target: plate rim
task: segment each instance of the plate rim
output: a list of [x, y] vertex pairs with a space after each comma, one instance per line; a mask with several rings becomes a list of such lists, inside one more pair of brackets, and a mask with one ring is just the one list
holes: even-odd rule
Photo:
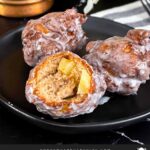
[[[68, 129], [68, 128], [75, 129], [76, 131], [80, 131], [78, 130], [83, 129], [79, 132], [83, 132], [88, 131], [88, 132], [93, 131], [100, 131], [109, 130], [110, 128], [113, 129], [117, 127], [124, 127], [128, 125], [136, 123], [143, 120], [149, 116], [150, 116], [150, 109], [141, 113], [137, 113], [136, 115], [131, 115], [131, 116], [118, 119], [115, 119], [111, 121], [107, 121], [88, 123], [80, 123], [70, 124], [72, 125], [65, 123], [57, 122], [50, 120], [50, 121], [47, 119], [41, 119], [41, 117], [39, 117], [26, 111], [21, 108], [20, 108], [14, 104], [12, 106], [9, 102], [9, 100], [1, 95], [1, 90], [0, 93], [0, 104], [2, 105], [11, 111], [15, 114], [26, 120], [35, 124], [35, 125], [39, 126], [44, 123], [45, 127], [42, 125], [43, 127], [48, 129], [51, 130], [50, 126], [53, 127], [59, 128], [63, 128], [67, 129], [67, 130], [62, 131], [65, 133], [69, 132], [69, 133], [73, 132], [69, 130]], [[0, 41], [4, 40], [7, 36], [11, 36], [10, 35], [20, 31], [24, 28], [24, 25], [22, 25], [8, 31], [0, 36]], [[103, 21], [107, 23], [111, 23], [116, 24], [119, 26], [130, 29], [134, 29], [133, 28], [127, 25], [122, 24], [108, 19], [89, 16], [89, 18], [93, 18], [94, 19]], [[37, 122], [41, 124], [36, 124]], [[91, 130], [88, 129], [90, 128]], [[54, 129], [53, 131], [55, 131]]]
[[[86, 128], [91, 128], [104, 127], [106, 131], [108, 129], [110, 128], [108, 127], [115, 128], [115, 126], [118, 126], [124, 127], [130, 124], [136, 123], [136, 121], [140, 121], [145, 119], [146, 117], [150, 115], [150, 110], [142, 112], [144, 113], [139, 113], [135, 115], [131, 115], [130, 117], [126, 117], [118, 119], [114, 119], [113, 121], [105, 121], [97, 123], [96, 122], [90, 123], [84, 123], [70, 124], [72, 125], [65, 123], [61, 123], [53, 121], [46, 119], [41, 119], [41, 117], [39, 117], [26, 111], [11, 103], [5, 98], [1, 95], [0, 96], [0, 104], [1, 104], [8, 109], [13, 112], [18, 116], [24, 116], [23, 120], [24, 119], [30, 121], [30, 122], [34, 120], [34, 121], [37, 121], [32, 123], [36, 124], [37, 123], [35, 122], [42, 123], [43, 123], [47, 125], [53, 126], [61, 128], [69, 128], [73, 129], [77, 128], [81, 129]], [[124, 122], [125, 124], [122, 126], [122, 125]], [[38, 124], [37, 125], [38, 127]]]

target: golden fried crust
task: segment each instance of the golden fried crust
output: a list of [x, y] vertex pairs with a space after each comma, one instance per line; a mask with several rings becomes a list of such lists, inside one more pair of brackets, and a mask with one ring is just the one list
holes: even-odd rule
[[[103, 66], [111, 75], [115, 76], [119, 76], [119, 74], [126, 74], [131, 77], [133, 76], [137, 76], [137, 72], [136, 65], [139, 60], [140, 59], [138, 54], [135, 52], [131, 42], [125, 38], [117, 37], [112, 37], [102, 42], [102, 41], [97, 45], [95, 49], [99, 54], [103, 62]], [[89, 51], [93, 48], [96, 42], [89, 42], [86, 48], [88, 52]]]
[[[91, 86], [89, 91], [89, 95], [90, 93], [92, 94], [95, 90], [95, 83], [92, 77], [93, 71], [90, 65], [84, 60], [77, 56], [77, 55], [70, 52], [61, 52], [51, 56], [48, 56], [41, 61], [31, 72], [29, 76], [29, 78], [27, 82], [26, 83], [26, 87], [32, 87], [34, 91], [35, 84], [41, 79], [41, 72], [40, 74], [41, 69], [46, 67], [48, 64], [50, 68], [49, 60], [64, 58], [64, 57], [70, 60], [72, 60], [77, 63], [82, 65], [88, 72], [91, 77]], [[67, 100], [66, 100], [46, 99], [44, 95], [39, 95], [41, 94], [36, 91], [32, 92], [42, 101], [49, 106], [55, 107], [64, 105], [62, 106], [66, 108], [63, 109], [69, 109], [66, 111], [71, 111], [68, 106], [72, 103], [78, 104], [84, 102], [82, 101], [86, 101], [88, 95], [87, 94], [81, 95], [77, 95], [71, 99]]]
[[129, 30], [127, 34], [127, 37], [131, 39], [134, 43], [138, 44], [143, 45], [149, 44], [150, 40], [150, 31], [141, 29], [132, 29], [134, 30]]
[[141, 53], [142, 54], [141, 57], [144, 57], [142, 58], [148, 61], [148, 65], [150, 66], [150, 32], [149, 30], [137, 29], [132, 29], [134, 30], [129, 30], [126, 36], [130, 39], [132, 40], [132, 41], [136, 46]]

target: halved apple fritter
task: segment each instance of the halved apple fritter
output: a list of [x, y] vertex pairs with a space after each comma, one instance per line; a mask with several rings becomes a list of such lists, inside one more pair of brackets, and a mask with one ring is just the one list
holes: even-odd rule
[[84, 60], [75, 54], [70, 52], [61, 52], [45, 58], [35, 67], [31, 71], [28, 80], [26, 84], [26, 94], [27, 100], [31, 103], [35, 104], [39, 111], [50, 115], [55, 118], [64, 118], [73, 117], [78, 115], [92, 112], [96, 108], [99, 103], [100, 99], [104, 94], [106, 89], [106, 84], [102, 75], [97, 72], [94, 72], [91, 66]]

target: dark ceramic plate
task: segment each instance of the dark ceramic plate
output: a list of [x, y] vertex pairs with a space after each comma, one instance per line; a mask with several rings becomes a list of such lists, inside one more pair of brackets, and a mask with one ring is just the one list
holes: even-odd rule
[[[150, 81], [140, 87], [137, 95], [133, 96], [121, 96], [116, 94], [112, 94], [109, 102], [103, 105], [98, 107], [93, 113], [84, 115], [69, 119], [63, 119], [53, 120], [50, 116], [39, 113], [36, 109], [34, 105], [27, 103], [24, 92], [25, 87], [25, 83], [28, 77], [29, 72], [31, 68], [25, 64], [23, 59], [21, 39], [21, 34], [23, 27], [20, 27], [4, 35], [0, 40], [0, 99], [0, 103], [7, 107], [10, 110], [21, 117], [41, 127], [58, 132], [73, 133], [89, 132], [107, 130], [122, 127], [134, 123], [138, 122], [146, 118], [150, 113]], [[84, 27], [90, 40], [93, 39], [104, 39], [114, 35], [124, 36], [128, 30], [131, 29], [130, 27], [107, 20], [95, 18], [90, 16], [87, 22]]]

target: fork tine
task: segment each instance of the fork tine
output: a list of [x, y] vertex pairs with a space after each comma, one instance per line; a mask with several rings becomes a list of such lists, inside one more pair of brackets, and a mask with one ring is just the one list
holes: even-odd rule
[[142, 3], [145, 9], [149, 14], [150, 16], [150, 0], [141, 0]]

